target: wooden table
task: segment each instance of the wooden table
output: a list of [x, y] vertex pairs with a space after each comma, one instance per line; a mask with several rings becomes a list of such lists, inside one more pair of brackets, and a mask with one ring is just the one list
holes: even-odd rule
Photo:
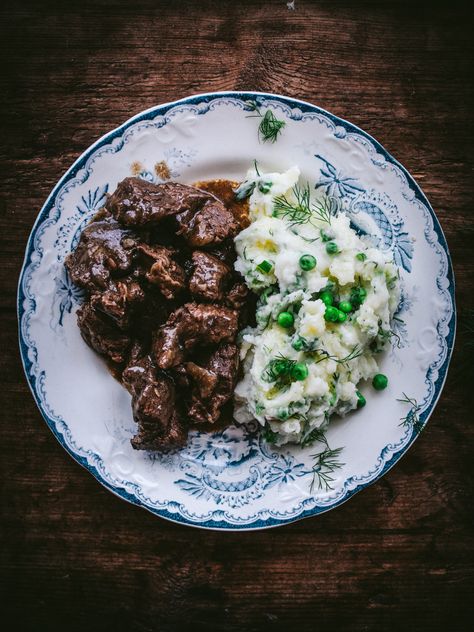
[[[473, 602], [473, 531], [469, 513], [473, 488], [472, 442], [473, 334], [466, 331], [473, 314], [473, 203], [472, 161], [473, 139], [473, 25], [469, 10], [459, 3], [358, 2], [297, 0], [287, 7], [286, 1], [135, 1], [22, 2], [3, 8], [0, 44], [6, 64], [1, 80], [2, 122], [1, 271], [1, 336], [2, 404], [1, 477], [4, 544], [2, 548], [3, 622], [14, 615], [16, 624], [3, 629], [22, 631], [173, 631], [183, 629], [214, 631], [295, 630], [308, 631], [463, 630]], [[52, 187], [71, 163], [94, 140], [141, 109], [196, 92], [248, 88], [304, 98], [358, 124], [385, 145], [416, 177], [436, 210], [448, 240], [455, 265], [460, 323], [458, 350], [442, 397], [425, 433], [407, 455], [384, 478], [333, 512], [274, 530], [243, 533], [207, 532], [168, 523], [122, 501], [106, 491], [62, 450], [42, 420], [26, 385], [17, 350], [15, 291], [26, 240], [36, 215]]]

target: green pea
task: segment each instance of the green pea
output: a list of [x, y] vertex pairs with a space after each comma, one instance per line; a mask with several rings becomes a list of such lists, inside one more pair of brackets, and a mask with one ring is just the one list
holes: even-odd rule
[[337, 245], [336, 243], [331, 241], [331, 242], [326, 243], [326, 250], [327, 254], [332, 255], [336, 254], [339, 250]]
[[309, 271], [315, 268], [316, 264], [316, 259], [313, 255], [309, 254], [306, 254], [301, 256], [299, 260], [299, 264], [302, 270], [307, 271]]
[[328, 291], [323, 291], [320, 295], [319, 297], [322, 301], [327, 307], [332, 305], [334, 301], [334, 298], [332, 294]]
[[358, 390], [356, 391], [357, 399], [357, 408], [361, 408], [365, 406], [366, 404], [366, 400], [363, 394]]
[[339, 310], [338, 309], [337, 322], [342, 323], [346, 321], [347, 317], [347, 316], [343, 311]]
[[387, 387], [388, 383], [388, 379], [386, 375], [382, 374], [376, 374], [373, 379], [372, 382], [373, 387], [377, 390], [383, 390]]
[[286, 329], [288, 329], [292, 327], [294, 323], [294, 317], [292, 313], [285, 311], [283, 311], [278, 315], [277, 320], [278, 324], [282, 327]]
[[363, 262], [364, 261], [368, 258], [367, 257], [365, 253], [359, 253], [356, 255], [356, 259]]
[[343, 301], [339, 303], [339, 308], [342, 312], [349, 313], [353, 310], [353, 308], [352, 304], [348, 301]]
[[272, 270], [273, 266], [269, 261], [265, 260], [264, 260], [257, 265], [257, 269], [264, 273], [268, 273]]
[[333, 322], [337, 322], [339, 317], [339, 311], [336, 307], [330, 306], [328, 306], [325, 311], [324, 317], [326, 321]]
[[327, 242], [331, 241], [332, 237], [327, 234], [324, 230], [321, 230], [320, 233], [321, 238], [323, 242]]
[[297, 381], [301, 381], [307, 378], [308, 374], [308, 369], [305, 363], [296, 363], [293, 367], [291, 373], [292, 377]]

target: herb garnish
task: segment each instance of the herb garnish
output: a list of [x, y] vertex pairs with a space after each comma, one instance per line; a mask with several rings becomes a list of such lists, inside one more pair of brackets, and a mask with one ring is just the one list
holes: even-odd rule
[[308, 183], [303, 186], [295, 185], [292, 190], [295, 200], [294, 202], [290, 201], [284, 194], [275, 198], [273, 216], [284, 219], [292, 226], [306, 224], [315, 219], [325, 223], [331, 224], [331, 219], [339, 212], [339, 203], [337, 199], [330, 197], [324, 198], [316, 203], [312, 203], [310, 199], [310, 188]]
[[391, 342], [392, 338], [396, 339], [396, 343], [397, 348], [401, 348], [401, 339], [399, 335], [395, 331], [391, 329], [385, 330], [379, 326], [378, 334], [383, 346], [389, 341]]
[[423, 428], [423, 424], [419, 417], [418, 413], [422, 406], [417, 404], [417, 399], [408, 397], [405, 393], [402, 393], [404, 399], [397, 399], [398, 402], [409, 404], [411, 408], [408, 413], [405, 417], [401, 418], [399, 425], [407, 428], [412, 427], [416, 432], [420, 432]]
[[275, 383], [275, 387], [279, 390], [288, 388], [293, 381], [292, 376], [292, 372], [297, 362], [288, 358], [281, 354], [279, 354], [267, 364], [262, 374], [262, 379], [266, 382]]
[[327, 441], [324, 431], [320, 428], [315, 428], [302, 437], [300, 444], [302, 448], [306, 447], [317, 441], [317, 442], [324, 443], [327, 448], [329, 447]]
[[315, 459], [315, 461], [312, 468], [313, 476], [310, 488], [311, 493], [317, 481], [319, 491], [320, 490], [328, 491], [334, 488], [331, 485], [335, 477], [331, 476], [336, 470], [342, 468], [345, 464], [339, 461], [338, 458], [344, 448], [332, 449], [328, 447], [321, 452], [310, 456]]
[[277, 140], [278, 135], [285, 126], [286, 122], [277, 118], [270, 109], [266, 110], [263, 114], [256, 102], [251, 101], [247, 101], [247, 105], [250, 110], [255, 112], [255, 114], [248, 117], [256, 117], [261, 119], [258, 130], [259, 138], [264, 142], [269, 141], [273, 143]]
[[[346, 356], [342, 358], [332, 355], [323, 349], [317, 349], [313, 352], [308, 353], [313, 359], [316, 364], [326, 360], [332, 359], [338, 364], [344, 364], [347, 368], [347, 363], [361, 356], [364, 352], [362, 348], [357, 345], [355, 345], [350, 353]], [[317, 353], [323, 356], [322, 357], [318, 357]]]

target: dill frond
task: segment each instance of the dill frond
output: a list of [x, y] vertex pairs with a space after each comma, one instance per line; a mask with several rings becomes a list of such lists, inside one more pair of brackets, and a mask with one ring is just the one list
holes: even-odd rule
[[317, 482], [318, 490], [330, 491], [333, 488], [331, 484], [335, 478], [332, 474], [337, 470], [346, 465], [338, 460], [343, 448], [337, 448], [333, 450], [328, 447], [321, 452], [310, 456], [315, 459], [312, 469], [313, 475], [312, 481], [310, 487], [311, 494]]

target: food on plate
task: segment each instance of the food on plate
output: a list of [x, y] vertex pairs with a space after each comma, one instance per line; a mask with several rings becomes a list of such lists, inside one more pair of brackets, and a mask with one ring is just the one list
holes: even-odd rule
[[195, 187], [170, 181], [156, 184], [134, 177], [124, 178], [83, 231], [75, 251], [64, 262], [73, 282], [85, 289], [87, 297], [76, 316], [85, 342], [105, 359], [131, 395], [133, 416], [139, 428], [131, 443], [135, 449], [162, 450], [185, 444], [189, 428], [220, 422], [231, 423], [233, 403], [235, 421], [244, 422], [254, 419], [262, 425], [265, 438], [277, 445], [293, 442], [306, 445], [319, 438], [334, 414], [343, 415], [367, 403], [358, 383], [368, 379], [379, 392], [388, 386], [387, 377], [379, 371], [376, 355], [388, 345], [393, 334], [391, 322], [400, 296], [398, 270], [388, 254], [357, 233], [340, 202], [300, 183], [300, 172], [296, 166], [283, 173], [261, 173], [256, 164], [241, 184], [223, 180], [196, 183]]
[[233, 189], [237, 183], [225, 181], [202, 183], [207, 189], [170, 182], [155, 184], [133, 177], [124, 179], [82, 232], [77, 247], [67, 258], [65, 264], [72, 281], [86, 290], [87, 298], [77, 313], [77, 321], [85, 342], [108, 361], [115, 374], [131, 394], [133, 415], [139, 430], [131, 442], [135, 449], [160, 450], [184, 444], [190, 424], [216, 423], [226, 413], [230, 422], [233, 393], [239, 368], [239, 351], [236, 341], [238, 331], [246, 324], [253, 311], [248, 309], [251, 296], [241, 276], [234, 269], [235, 252], [233, 238], [240, 228], [248, 224], [246, 203], [235, 200]]
[[243, 363], [243, 377], [236, 386], [236, 421], [256, 419], [264, 426], [265, 436], [278, 446], [291, 441], [305, 445], [314, 441], [327, 426], [332, 414], [344, 415], [351, 410], [365, 406], [366, 400], [358, 388], [359, 381], [371, 379], [376, 390], [387, 387], [387, 377], [379, 372], [376, 355], [387, 346], [393, 334], [391, 323], [400, 295], [398, 270], [389, 253], [374, 247], [367, 238], [357, 234], [339, 202], [310, 190], [309, 185], [299, 184], [299, 171], [295, 166], [284, 173], [260, 173], [256, 164], [237, 190], [237, 196], [249, 198], [250, 225], [234, 237], [238, 255], [235, 268], [244, 278], [249, 288], [259, 295], [256, 311], [256, 326], [246, 328], [241, 334], [241, 359]]

